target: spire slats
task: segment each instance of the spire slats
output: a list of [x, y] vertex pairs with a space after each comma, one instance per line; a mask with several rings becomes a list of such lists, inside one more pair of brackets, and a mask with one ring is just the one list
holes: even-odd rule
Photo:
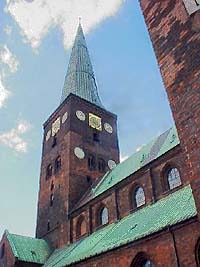
[[61, 101], [62, 102], [67, 98], [70, 93], [74, 94], [90, 102], [103, 108], [103, 106], [99, 97], [93, 69], [88, 51], [86, 43], [81, 24], [79, 24], [77, 33], [72, 50], [68, 68], [67, 74], [65, 78], [65, 81], [62, 94]]

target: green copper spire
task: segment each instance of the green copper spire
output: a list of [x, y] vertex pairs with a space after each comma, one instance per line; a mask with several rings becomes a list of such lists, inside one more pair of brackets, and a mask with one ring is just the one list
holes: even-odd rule
[[84, 99], [101, 107], [103, 107], [100, 99], [98, 95], [97, 87], [93, 70], [86, 43], [82, 28], [80, 22], [78, 28], [78, 29], [72, 50], [67, 72], [63, 89], [61, 101], [62, 103], [70, 93], [74, 94]]

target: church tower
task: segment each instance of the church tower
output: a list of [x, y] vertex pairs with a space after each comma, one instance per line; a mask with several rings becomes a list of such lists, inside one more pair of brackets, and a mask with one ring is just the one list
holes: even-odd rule
[[42, 156], [37, 220], [36, 237], [46, 239], [51, 243], [53, 247], [59, 247], [70, 242], [70, 225], [69, 221], [70, 213], [84, 194], [98, 178], [102, 177], [106, 172], [114, 167], [119, 161], [119, 151], [117, 133], [117, 119], [116, 115], [106, 110], [102, 104], [98, 94], [96, 82], [85, 39], [81, 25], [79, 24], [70, 59], [62, 94], [61, 103], [55, 111], [44, 124], [44, 132]]

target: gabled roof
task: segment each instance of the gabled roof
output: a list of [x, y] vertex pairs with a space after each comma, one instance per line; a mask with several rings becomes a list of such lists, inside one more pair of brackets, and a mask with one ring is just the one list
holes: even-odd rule
[[88, 192], [86, 194], [78, 204], [76, 208], [81, 206], [86, 203], [90, 200], [98, 196], [106, 191], [132, 174], [133, 174], [149, 163], [158, 158], [169, 151], [175, 147], [180, 143], [177, 131], [175, 127], [173, 127], [168, 130], [159, 136], [143, 147], [137, 152], [123, 162], [119, 164], [111, 171], [105, 174], [99, 182], [93, 186], [91, 190]]
[[71, 93], [80, 97], [94, 104], [103, 108], [103, 106], [99, 97], [96, 83], [92, 65], [87, 47], [81, 24], [79, 24], [76, 37], [73, 46], [69, 63], [62, 94], [61, 101], [62, 103]]
[[19, 235], [9, 233], [6, 229], [6, 236], [12, 250], [13, 254], [19, 261], [35, 263], [42, 264], [44, 264], [47, 259], [50, 255], [51, 251], [46, 241], [42, 239], [38, 239]]
[[68, 266], [74, 263], [94, 256], [137, 240], [150, 235], [171, 226], [184, 221], [197, 215], [197, 212], [191, 187], [189, 185], [163, 198], [157, 202], [144, 207], [115, 223], [108, 225], [89, 236], [77, 242], [62, 249], [55, 251], [43, 267], [61, 267]]

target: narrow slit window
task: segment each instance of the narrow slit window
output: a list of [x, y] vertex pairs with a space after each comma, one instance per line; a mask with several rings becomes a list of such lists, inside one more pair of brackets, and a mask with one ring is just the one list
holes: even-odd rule
[[145, 203], [145, 196], [144, 189], [142, 187], [138, 187], [135, 191], [134, 198], [135, 205], [136, 207], [140, 207], [144, 205]]
[[101, 222], [98, 224], [103, 225], [104, 225], [108, 223], [109, 222], [108, 209], [105, 207], [103, 207], [100, 211], [100, 216], [99, 220], [100, 218], [99, 222]]

